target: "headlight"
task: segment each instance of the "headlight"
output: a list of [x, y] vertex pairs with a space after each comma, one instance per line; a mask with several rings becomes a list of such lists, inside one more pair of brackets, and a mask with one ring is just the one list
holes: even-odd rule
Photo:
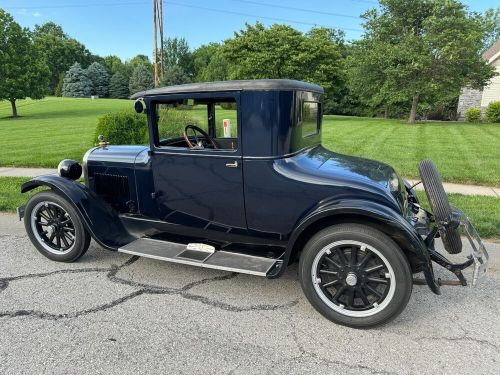
[[71, 180], [76, 180], [80, 178], [82, 173], [82, 168], [79, 163], [73, 160], [67, 159], [65, 159], [60, 162], [58, 166], [58, 172], [59, 176], [66, 178], [73, 179]]

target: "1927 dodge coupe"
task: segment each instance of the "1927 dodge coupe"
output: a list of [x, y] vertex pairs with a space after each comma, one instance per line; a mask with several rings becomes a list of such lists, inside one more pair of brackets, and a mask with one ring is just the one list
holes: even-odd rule
[[[149, 146], [113, 146], [103, 141], [85, 154], [82, 166], [71, 160], [61, 161], [58, 174], [37, 177], [21, 186], [24, 193], [42, 185], [50, 188], [34, 195], [18, 212], [35, 247], [49, 259], [66, 262], [75, 261], [85, 253], [92, 238], [106, 249], [172, 262], [274, 278], [281, 276], [288, 265], [298, 259], [299, 278], [306, 297], [319, 312], [334, 322], [354, 327], [368, 327], [383, 324], [398, 315], [406, 306], [412, 290], [414, 274], [423, 272], [423, 281], [438, 295], [442, 284], [467, 285], [462, 269], [472, 266], [472, 286], [486, 269], [488, 255], [476, 231], [462, 212], [450, 206], [434, 164], [428, 160], [420, 162], [419, 171], [433, 213], [423, 210], [412, 188], [389, 166], [380, 162], [335, 153], [321, 147], [322, 103], [323, 88], [312, 84], [289, 80], [256, 80], [190, 84], [149, 90], [134, 95], [136, 111], [147, 113]], [[448, 253], [462, 252], [462, 234], [472, 245], [471, 254], [464, 263], [454, 264], [434, 249], [434, 239], [440, 236]], [[433, 262], [453, 272], [459, 280], [440, 280], [434, 276]], [[183, 111], [196, 121], [179, 126], [178, 113]], [[85, 184], [78, 182], [83, 170]]]

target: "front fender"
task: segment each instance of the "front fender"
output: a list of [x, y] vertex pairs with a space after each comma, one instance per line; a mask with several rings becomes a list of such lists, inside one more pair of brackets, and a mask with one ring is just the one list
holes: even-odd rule
[[309, 227], [320, 220], [327, 218], [332, 218], [344, 216], [355, 217], [377, 222], [387, 228], [391, 237], [396, 238], [401, 242], [405, 243], [405, 248], [415, 254], [420, 261], [426, 281], [432, 291], [437, 294], [440, 294], [440, 289], [435, 280], [430, 255], [424, 242], [413, 227], [402, 215], [391, 208], [372, 201], [351, 199], [345, 200], [330, 199], [321, 202], [306, 214], [297, 224], [290, 238], [285, 255], [284, 264], [287, 264], [295, 244], [300, 235]]
[[53, 175], [43, 175], [35, 178], [23, 184], [20, 191], [24, 193], [41, 186], [47, 186], [66, 199], [76, 210], [79, 214], [82, 221], [94, 240], [104, 247], [110, 249], [114, 250], [130, 242], [135, 239], [126, 230], [116, 212], [110, 205], [84, 185], [69, 179]]

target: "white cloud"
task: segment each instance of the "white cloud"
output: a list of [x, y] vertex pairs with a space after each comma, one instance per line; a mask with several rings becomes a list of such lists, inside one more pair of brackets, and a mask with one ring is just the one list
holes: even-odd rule
[[42, 14], [40, 12], [36, 11], [32, 13], [28, 12], [28, 10], [24, 8], [23, 8], [16, 12], [16, 13], [21, 15], [25, 15], [32, 16], [36, 18], [38, 18], [42, 16]]

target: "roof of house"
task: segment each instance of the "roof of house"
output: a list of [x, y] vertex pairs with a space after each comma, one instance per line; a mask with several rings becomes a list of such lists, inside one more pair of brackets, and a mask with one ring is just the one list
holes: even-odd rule
[[322, 87], [313, 84], [295, 80], [275, 79], [261, 79], [259, 80], [244, 80], [222, 81], [199, 83], [194, 83], [157, 88], [137, 93], [132, 95], [130, 99], [136, 99], [147, 96], [171, 94], [184, 93], [228, 91], [280, 91], [284, 90], [291, 91], [305, 91], [319, 93], [325, 93]]
[[484, 60], [488, 61], [500, 52], [500, 39], [493, 43], [493, 44], [488, 50], [484, 52], [482, 56]]

